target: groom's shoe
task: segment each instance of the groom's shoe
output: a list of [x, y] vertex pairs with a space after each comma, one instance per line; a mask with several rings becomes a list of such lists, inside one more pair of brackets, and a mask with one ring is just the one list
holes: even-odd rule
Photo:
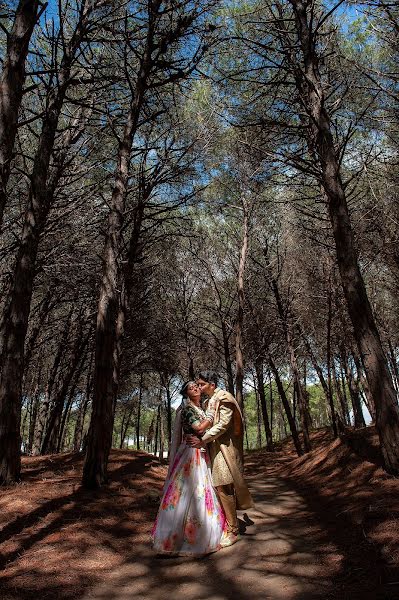
[[240, 539], [238, 534], [237, 534], [230, 532], [231, 533], [227, 533], [223, 534], [220, 543], [220, 547], [223, 548], [231, 546], [237, 542]]

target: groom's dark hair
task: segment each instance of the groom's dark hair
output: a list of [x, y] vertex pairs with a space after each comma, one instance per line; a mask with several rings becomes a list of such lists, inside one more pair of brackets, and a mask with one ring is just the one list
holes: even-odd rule
[[201, 371], [198, 375], [197, 379], [200, 379], [208, 383], [213, 383], [217, 388], [218, 380], [218, 374], [212, 371]]

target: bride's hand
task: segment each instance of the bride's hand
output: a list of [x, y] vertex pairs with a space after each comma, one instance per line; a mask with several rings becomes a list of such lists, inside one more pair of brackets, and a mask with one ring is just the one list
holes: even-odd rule
[[202, 442], [197, 436], [189, 435], [187, 436], [186, 437], [186, 443], [191, 447], [198, 448], [202, 448], [206, 446], [202, 443]]

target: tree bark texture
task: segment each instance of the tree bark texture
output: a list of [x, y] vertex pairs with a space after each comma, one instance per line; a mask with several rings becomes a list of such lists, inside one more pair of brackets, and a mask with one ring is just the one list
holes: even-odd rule
[[20, 0], [16, 12], [13, 27], [8, 37], [6, 50], [0, 82], [0, 231], [3, 223], [4, 210], [7, 202], [7, 186], [10, 174], [10, 170], [18, 124], [18, 115], [23, 95], [23, 87], [26, 76], [25, 65], [31, 37], [39, 15], [39, 0]]
[[44, 228], [54, 195], [56, 181], [49, 179], [50, 160], [53, 152], [59, 117], [70, 81], [71, 66], [86, 29], [82, 21], [75, 31], [69, 44], [66, 48], [61, 63], [56, 88], [51, 88], [48, 93], [48, 102], [32, 170], [31, 181], [23, 228], [8, 302], [3, 341], [2, 369], [0, 383], [0, 483], [8, 483], [20, 479], [20, 430], [22, 383], [24, 371], [24, 349], [31, 303], [40, 235]]
[[240, 407], [243, 407], [243, 391], [244, 369], [243, 338], [244, 312], [245, 297], [244, 290], [244, 281], [246, 261], [249, 241], [249, 211], [248, 202], [246, 198], [242, 195], [243, 219], [242, 240], [240, 257], [237, 282], [238, 304], [238, 311], [236, 325], [236, 365], [235, 388], [235, 397]]
[[107, 470], [108, 458], [112, 443], [115, 401], [119, 383], [119, 370], [124, 317], [127, 303], [125, 281], [120, 281], [123, 275], [120, 262], [120, 257], [130, 158], [134, 134], [135, 134], [146, 87], [146, 82], [150, 67], [150, 47], [147, 47], [132, 103], [125, 126], [123, 136], [119, 148], [114, 187], [111, 201], [104, 255], [104, 267], [97, 316], [95, 363], [93, 385], [93, 407], [84, 466], [82, 484], [88, 488], [98, 488], [107, 481]]
[[303, 58], [303, 67], [296, 74], [302, 102], [309, 116], [309, 132], [308, 144], [311, 153], [316, 152], [321, 170], [321, 182], [328, 201], [328, 208], [335, 242], [337, 261], [344, 293], [357, 344], [376, 409], [376, 428], [379, 435], [386, 471], [393, 474], [399, 474], [399, 410], [397, 397], [380, 338], [359, 265], [344, 187], [341, 179], [340, 166], [336, 151], [319, 68], [319, 58], [317, 52], [317, 37], [313, 29], [313, 4], [299, 0], [290, 0], [294, 11], [297, 34]]

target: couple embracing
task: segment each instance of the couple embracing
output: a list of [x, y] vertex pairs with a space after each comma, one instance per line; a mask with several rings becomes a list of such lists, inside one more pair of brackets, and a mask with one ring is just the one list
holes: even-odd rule
[[[243, 421], [241, 411], [234, 397], [228, 392], [217, 387], [217, 375], [211, 372], [201, 372], [196, 381], [187, 381], [180, 390], [184, 400], [177, 411], [170, 454], [169, 469], [157, 517], [152, 532], [153, 546], [155, 551], [163, 554], [201, 556], [234, 544], [238, 539], [237, 509], [248, 509], [254, 504], [242, 474]], [[207, 399], [201, 407], [201, 395], [205, 395]]]

